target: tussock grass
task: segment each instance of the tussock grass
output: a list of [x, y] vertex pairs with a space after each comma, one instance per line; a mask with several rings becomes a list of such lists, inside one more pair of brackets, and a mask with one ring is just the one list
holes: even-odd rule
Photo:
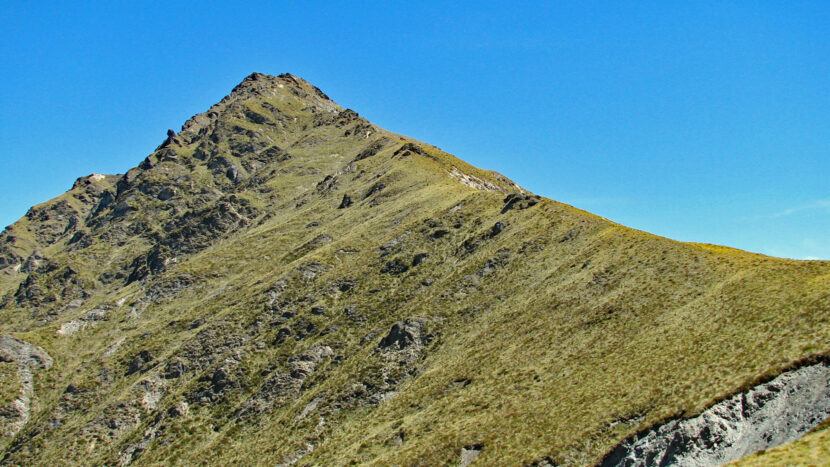
[[[369, 138], [344, 135], [349, 127], [317, 126], [304, 101], [285, 88], [244, 101], [246, 108], [266, 116], [271, 105], [292, 116], [280, 125], [258, 125], [235, 114], [226, 123], [260, 133], [294, 157], [256, 169], [263, 183], [237, 188], [192, 157], [197, 141], [180, 149], [180, 163], [164, 162], [136, 177], [188, 187], [172, 206], [136, 196], [137, 210], [124, 222], [144, 222], [163, 234], [165, 222], [193, 209], [188, 203], [204, 192], [243, 197], [258, 212], [245, 227], [214, 239], [209, 248], [182, 256], [146, 284], [101, 281], [102, 271], [117, 271], [153, 244], [147, 237], [127, 238], [123, 243], [102, 241], [76, 251], [65, 251], [66, 242], [48, 247], [52, 262], [81, 265], [92, 292], [82, 307], [45, 321], [33, 318], [33, 310], [12, 303], [0, 310], [1, 328], [46, 349], [56, 360], [52, 370], [37, 374], [38, 414], [9, 459], [38, 465], [59, 457], [71, 464], [114, 464], [126, 446], [140, 442], [149, 428], [159, 433], [135, 459], [136, 464], [276, 464], [306, 451], [297, 465], [440, 465], [458, 462], [462, 446], [483, 442], [480, 465], [521, 465], [547, 456], [563, 464], [589, 465], [630, 434], [675, 415], [692, 416], [717, 401], [806, 358], [830, 354], [830, 263], [776, 259], [717, 246], [678, 242], [621, 226], [567, 205], [544, 199], [529, 209], [502, 212], [504, 193], [516, 189], [495, 174], [471, 167], [439, 149], [374, 127]], [[355, 385], [384, 387], [378, 343], [395, 322], [421, 317], [432, 339], [407, 376], [393, 384], [394, 394], [379, 404], [349, 401]], [[290, 372], [290, 359], [317, 345], [329, 345], [339, 358], [322, 361], [295, 398], [247, 420], [236, 414], [275, 372]], [[193, 403], [191, 396], [221, 367], [229, 368], [238, 388], [207, 404]], [[72, 336], [57, 336], [58, 327], [98, 306], [110, 306], [107, 319]], [[95, 428], [126, 406], [139, 422], [118, 438]], [[147, 301], [147, 287], [187, 275], [193, 283], [173, 296]], [[164, 364], [179, 357], [192, 365], [181, 379], [160, 380]], [[454, 169], [494, 184], [496, 191], [481, 191], [462, 184], [449, 174]], [[154, 409], [140, 405], [148, 381], [160, 381], [165, 392]], [[140, 351], [152, 352], [155, 367], [127, 376], [129, 363]], [[280, 298], [286, 305], [278, 311], [268, 309], [268, 293], [281, 279], [287, 285]], [[378, 140], [387, 145], [375, 155], [353, 163], [355, 156]], [[387, 262], [398, 259], [410, 267], [399, 275], [380, 272]], [[56, 429], [37, 431], [61, 409], [70, 413]], [[192, 401], [186, 416], [161, 415], [186, 399]], [[311, 325], [315, 331], [278, 340], [281, 328], [302, 329]], [[328, 195], [315, 188], [329, 174], [339, 181]], [[409, 141], [426, 153], [394, 156], [395, 151]], [[15, 290], [22, 277], [5, 276], [0, 290]], [[354, 198], [354, 206], [337, 210], [344, 193]], [[380, 181], [386, 188], [364, 200], [364, 194]], [[322, 265], [312, 278], [303, 273], [312, 262]], [[413, 256], [428, 253], [422, 265], [412, 266]], [[65, 396], [69, 383], [79, 388], [77, 396]], [[319, 406], [300, 417], [315, 399]], [[348, 290], [337, 288], [346, 280], [354, 285]], [[491, 236], [497, 221], [505, 228]]]

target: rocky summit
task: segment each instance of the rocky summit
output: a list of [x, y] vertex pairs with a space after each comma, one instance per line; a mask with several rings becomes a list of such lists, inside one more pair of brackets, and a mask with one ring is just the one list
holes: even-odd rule
[[828, 448], [822, 421], [830, 414], [830, 262], [778, 259], [713, 245], [678, 242], [625, 227], [567, 205], [534, 195], [500, 174], [476, 168], [431, 145], [381, 129], [296, 76], [253, 73], [220, 102], [173, 130], [145, 160], [125, 174], [82, 176], [67, 193], [32, 208], [0, 236], [0, 465], [354, 465], [714, 465], [789, 442], [743, 462], [787, 462], [815, 447]]

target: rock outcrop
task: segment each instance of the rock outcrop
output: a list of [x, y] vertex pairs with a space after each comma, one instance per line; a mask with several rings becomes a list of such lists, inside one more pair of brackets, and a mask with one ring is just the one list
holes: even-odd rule
[[716, 466], [725, 464], [753, 453], [793, 441], [806, 433], [830, 416], [830, 364], [820, 363], [783, 373], [769, 382], [733, 396], [713, 406], [694, 418], [673, 420], [627, 440], [607, 455], [601, 463], [602, 467], [625, 466], [679, 465], [686, 466]]
[[[13, 400], [9, 406], [0, 407], [0, 427], [4, 439], [10, 439], [24, 427], [31, 417], [32, 411], [32, 406], [35, 402], [35, 375], [37, 371], [51, 369], [53, 362], [52, 358], [41, 348], [9, 335], [0, 335], [0, 363], [10, 363], [17, 367], [17, 398]], [[0, 443], [0, 448], [4, 447]]]

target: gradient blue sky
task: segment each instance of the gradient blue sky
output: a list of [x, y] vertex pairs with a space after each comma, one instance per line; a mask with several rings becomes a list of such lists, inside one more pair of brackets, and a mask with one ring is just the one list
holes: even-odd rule
[[350, 107], [382, 127], [432, 143], [478, 166], [502, 172], [530, 190], [633, 227], [680, 240], [716, 243], [777, 256], [830, 259], [830, 1], [780, 1], [538, 2], [144, 2], [1, 2], [0, 16], [0, 226], [14, 222], [32, 205], [67, 191], [75, 178], [95, 172], [120, 173], [136, 165], [164, 139], [165, 132], [216, 102], [253, 70], [273, 74], [290, 72], [311, 81], [343, 106]]

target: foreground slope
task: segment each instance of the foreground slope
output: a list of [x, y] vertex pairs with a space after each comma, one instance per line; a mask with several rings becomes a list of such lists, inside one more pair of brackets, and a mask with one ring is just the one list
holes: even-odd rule
[[739, 467], [772, 466], [814, 465], [830, 465], [830, 442], [827, 422], [800, 439], [767, 451], [762, 451], [729, 465]]
[[720, 400], [807, 361], [822, 360], [830, 351], [830, 262], [781, 260], [717, 246], [682, 243], [633, 230], [571, 207], [531, 195], [498, 173], [479, 170], [431, 146], [378, 128], [298, 77], [252, 74], [208, 112], [193, 117], [137, 167], [122, 175], [81, 178], [67, 194], [38, 206], [0, 235], [0, 334], [8, 336], [2, 366], [2, 464], [49, 464], [57, 457], [70, 464], [240, 463], [253, 464], [441, 464], [470, 461], [483, 464], [596, 464], [624, 438], [670, 418], [695, 415]]

